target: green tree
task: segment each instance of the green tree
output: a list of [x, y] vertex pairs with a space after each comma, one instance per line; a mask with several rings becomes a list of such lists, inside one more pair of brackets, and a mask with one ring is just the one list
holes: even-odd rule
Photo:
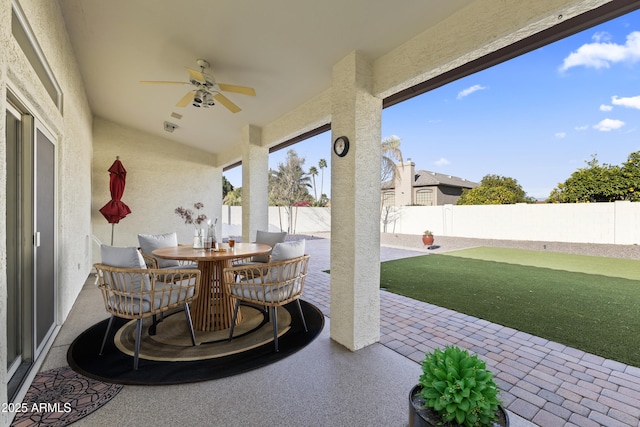
[[305, 159], [298, 156], [294, 150], [289, 150], [284, 163], [280, 163], [277, 170], [270, 170], [269, 179], [269, 201], [271, 205], [280, 206], [284, 207], [289, 219], [289, 232], [292, 232], [293, 216], [293, 207], [301, 203], [311, 201], [311, 196], [308, 191], [310, 178], [304, 171], [302, 167], [304, 165]]
[[223, 200], [223, 204], [231, 206], [241, 206], [242, 204], [242, 187], [238, 187], [231, 191], [229, 191]]
[[234, 189], [233, 185], [229, 182], [225, 176], [223, 174], [222, 178], [222, 182], [223, 198], [224, 199], [230, 191], [233, 191]]
[[400, 147], [401, 141], [399, 137], [395, 135], [393, 135], [383, 139], [381, 143], [381, 149], [382, 153], [381, 162], [381, 182], [393, 181], [398, 173], [398, 168], [397, 163], [403, 163], [402, 153]]
[[636, 151], [629, 154], [627, 161], [622, 164], [621, 172], [625, 197], [623, 199], [631, 201], [640, 201], [640, 151]]
[[559, 183], [557, 187], [553, 189], [547, 201], [551, 203], [573, 203], [596, 202], [608, 202], [628, 199], [630, 193], [635, 198], [633, 182], [638, 182], [634, 174], [638, 174], [638, 157], [636, 152], [631, 154], [628, 161], [622, 168], [618, 166], [599, 163], [595, 154], [590, 161], [586, 161], [587, 167], [580, 168], [576, 171], [563, 183]]
[[461, 197], [457, 200], [457, 205], [505, 204], [526, 203], [532, 203], [536, 201], [532, 198], [528, 197], [516, 179], [493, 174], [483, 177], [478, 187], [463, 190]]
[[323, 193], [322, 193], [319, 200], [318, 201], [314, 206], [321, 207], [325, 207], [329, 203], [329, 199], [327, 195]]

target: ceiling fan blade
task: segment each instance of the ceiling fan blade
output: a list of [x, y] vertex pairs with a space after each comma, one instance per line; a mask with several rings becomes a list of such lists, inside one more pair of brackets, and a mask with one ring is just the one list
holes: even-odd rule
[[235, 104], [226, 97], [219, 93], [217, 93], [212, 97], [216, 100], [230, 111], [233, 113], [237, 113], [238, 112], [242, 110]]
[[188, 82], [168, 81], [141, 81], [138, 83], [145, 84], [180, 84], [184, 85], [185, 84], [189, 84]]
[[178, 107], [185, 107], [191, 103], [193, 101], [194, 97], [194, 92], [190, 90], [184, 97], [180, 99], [176, 105]]
[[202, 72], [186, 67], [184, 68], [189, 72], [190, 78], [190, 80], [194, 80], [198, 81], [202, 83], [206, 83], [206, 79]]
[[234, 85], [218, 83], [218, 87], [223, 91], [231, 92], [252, 96], [256, 96], [256, 93], [254, 89], [250, 87], [247, 87]]

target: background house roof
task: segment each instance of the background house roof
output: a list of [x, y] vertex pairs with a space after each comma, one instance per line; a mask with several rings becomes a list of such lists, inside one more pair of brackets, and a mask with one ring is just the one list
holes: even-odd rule
[[435, 172], [423, 170], [417, 170], [415, 173], [413, 186], [415, 187], [430, 186], [445, 185], [453, 187], [468, 188], [474, 188], [480, 184], [462, 178], [450, 175], [447, 175]]
[[[435, 186], [443, 185], [452, 187], [465, 188], [473, 188], [479, 185], [478, 183], [467, 180], [464, 178], [439, 173], [425, 170], [416, 170], [414, 174], [412, 186], [414, 187]], [[396, 188], [395, 187], [392, 181], [388, 181], [382, 184], [382, 189], [385, 190]]]

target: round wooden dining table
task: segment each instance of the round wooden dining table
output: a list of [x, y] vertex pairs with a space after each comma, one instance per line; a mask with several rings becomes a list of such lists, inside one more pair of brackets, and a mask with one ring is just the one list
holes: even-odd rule
[[[236, 301], [227, 294], [223, 281], [223, 268], [232, 266], [232, 260], [251, 257], [268, 253], [272, 249], [269, 245], [254, 243], [236, 243], [233, 249], [229, 248], [227, 244], [220, 244], [221, 249], [215, 250], [208, 250], [195, 248], [191, 245], [182, 245], [157, 249], [151, 252], [154, 257], [177, 260], [185, 260], [197, 262], [201, 275], [200, 291], [197, 297], [191, 304], [191, 312], [194, 329], [201, 331], [215, 331], [230, 328], [233, 318], [233, 309]], [[241, 321], [241, 312], [239, 312], [236, 323]]]

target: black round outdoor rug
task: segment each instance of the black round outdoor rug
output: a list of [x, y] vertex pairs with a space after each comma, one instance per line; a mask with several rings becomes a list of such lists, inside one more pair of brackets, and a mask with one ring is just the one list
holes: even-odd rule
[[[200, 331], [195, 331], [196, 343], [200, 345], [193, 346], [185, 317], [182, 310], [166, 315], [158, 325], [155, 335], [149, 335], [149, 328], [152, 324], [152, 318], [144, 319], [139, 356], [147, 360], [164, 361], [191, 361], [222, 357], [228, 355], [240, 353], [267, 343], [273, 343], [273, 326], [269, 322], [263, 310], [257, 307], [249, 306], [241, 306], [243, 320], [234, 328], [234, 337], [233, 341], [228, 341], [229, 329], [208, 332]], [[115, 345], [120, 351], [133, 357], [135, 353], [135, 343], [136, 321], [132, 320], [127, 323], [116, 332], [114, 339]], [[278, 337], [283, 335], [290, 329], [292, 318], [288, 310], [280, 307], [277, 311], [278, 321]], [[297, 309], [294, 314], [298, 316]]]
[[[133, 353], [128, 347], [131, 325], [129, 320], [115, 318], [102, 357], [98, 354], [107, 325], [108, 319], [94, 325], [78, 336], [70, 346], [67, 355], [68, 364], [76, 371], [88, 377], [107, 382], [119, 384], [150, 385], [176, 384], [203, 381], [226, 377], [262, 367], [280, 360], [303, 348], [317, 337], [324, 327], [324, 316], [318, 308], [307, 302], [301, 301], [308, 331], [304, 331], [296, 303], [288, 304], [278, 315], [279, 322], [284, 319], [284, 325], [279, 325], [279, 353], [274, 351], [271, 323], [267, 323], [265, 319], [239, 336], [234, 331], [234, 338], [229, 344], [223, 339], [210, 338], [202, 339], [202, 334], [197, 333], [197, 340], [199, 344], [196, 349], [190, 346], [176, 346], [177, 357], [172, 358], [165, 353], [157, 360], [152, 360], [153, 348], [149, 348], [149, 340], [157, 341], [166, 339], [162, 328], [170, 328], [171, 319], [166, 319], [159, 324], [156, 335], [149, 338], [146, 327], [142, 337], [138, 371], [133, 370]], [[171, 316], [177, 325], [181, 319], [188, 337], [184, 313], [178, 313]], [[265, 338], [265, 330], [271, 331], [271, 338]], [[183, 357], [183, 352], [189, 352], [188, 358]], [[172, 347], [171, 343], [164, 343], [164, 347]], [[225, 331], [220, 331], [221, 337], [225, 335]], [[230, 352], [230, 345], [236, 348]], [[197, 356], [199, 351], [202, 357]]]
[[67, 366], [38, 373], [31, 384], [12, 423], [16, 427], [62, 427], [73, 423], [99, 409], [119, 393], [123, 386], [116, 384], [109, 384], [91, 379], [77, 373]]

